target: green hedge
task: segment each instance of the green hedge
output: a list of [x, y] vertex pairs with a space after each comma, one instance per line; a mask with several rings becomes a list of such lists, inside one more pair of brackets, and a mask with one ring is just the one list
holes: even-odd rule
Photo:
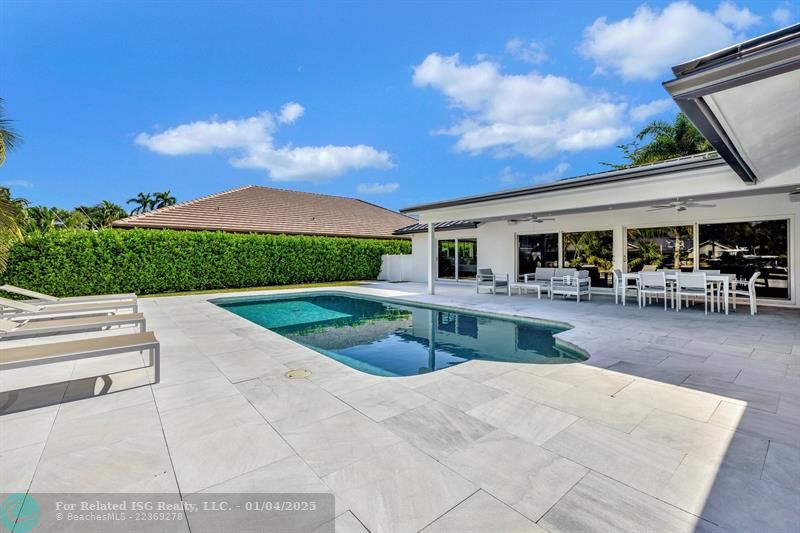
[[26, 239], [12, 248], [7, 269], [0, 277], [3, 282], [58, 296], [70, 296], [107, 293], [134, 292], [140, 295], [206, 289], [240, 288], [301, 283], [375, 279], [379, 273], [382, 254], [408, 254], [411, 247], [410, 241], [397, 241], [340, 238], [135, 229], [131, 230], [79, 231], [59, 230]]

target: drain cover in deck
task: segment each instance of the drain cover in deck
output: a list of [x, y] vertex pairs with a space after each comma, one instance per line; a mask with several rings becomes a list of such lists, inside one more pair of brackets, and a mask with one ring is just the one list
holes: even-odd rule
[[284, 374], [286, 378], [293, 379], [302, 379], [306, 378], [311, 375], [311, 371], [304, 369], [294, 369], [289, 371]]

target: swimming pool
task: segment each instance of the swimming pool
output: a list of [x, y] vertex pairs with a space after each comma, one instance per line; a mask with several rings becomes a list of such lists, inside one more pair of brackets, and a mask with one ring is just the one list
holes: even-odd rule
[[583, 361], [586, 356], [565, 346], [557, 344], [553, 336], [566, 328], [529, 321], [498, 317], [377, 298], [327, 293], [305, 293], [297, 295], [221, 298], [211, 302], [233, 313], [360, 371], [381, 376], [405, 376], [423, 374], [472, 360], [545, 364], [559, 364]]

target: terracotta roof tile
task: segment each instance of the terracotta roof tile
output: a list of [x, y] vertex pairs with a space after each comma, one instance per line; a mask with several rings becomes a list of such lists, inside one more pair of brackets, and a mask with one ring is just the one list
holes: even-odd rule
[[258, 186], [245, 186], [122, 219], [112, 223], [115, 228], [154, 228], [167, 229], [227, 231], [231, 232], [314, 235], [373, 238], [398, 238], [392, 234], [397, 229], [416, 221], [412, 218], [358, 199]]

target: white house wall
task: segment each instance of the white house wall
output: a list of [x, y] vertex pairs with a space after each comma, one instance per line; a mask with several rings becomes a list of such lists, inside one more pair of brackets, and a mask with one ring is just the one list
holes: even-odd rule
[[[790, 203], [788, 192], [779, 194], [711, 200], [705, 202], [716, 204], [715, 208], [696, 208], [681, 212], [666, 210], [651, 212], [645, 207], [630, 209], [616, 209], [576, 214], [555, 216], [556, 220], [539, 223], [523, 222], [511, 225], [506, 221], [484, 222], [477, 229], [436, 232], [437, 240], [461, 238], [477, 238], [478, 268], [492, 268], [495, 272], [516, 275], [516, 235], [528, 234], [566, 232], [610, 229], [614, 231], [614, 263], [616, 268], [623, 268], [625, 261], [624, 237], [628, 227], [652, 227], [684, 224], [789, 219], [790, 290], [791, 300], [787, 304], [797, 307], [799, 298], [798, 290], [800, 265], [800, 229], [797, 222], [800, 217], [800, 203]], [[413, 259], [413, 280], [423, 282], [427, 280], [427, 234], [415, 234], [412, 239]], [[469, 219], [464, 213], [455, 211], [452, 219]]]

